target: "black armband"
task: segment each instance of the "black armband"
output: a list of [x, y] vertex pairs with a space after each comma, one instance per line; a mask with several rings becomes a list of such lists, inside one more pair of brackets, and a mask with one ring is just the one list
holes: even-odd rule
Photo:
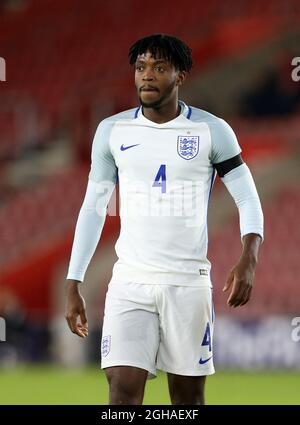
[[244, 162], [240, 154], [237, 155], [229, 159], [219, 163], [213, 165], [217, 172], [218, 176], [222, 178], [223, 177], [229, 172], [235, 168], [243, 164]]

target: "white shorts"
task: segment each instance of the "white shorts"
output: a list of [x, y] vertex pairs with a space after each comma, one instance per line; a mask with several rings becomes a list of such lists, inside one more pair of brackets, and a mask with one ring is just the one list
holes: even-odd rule
[[212, 300], [212, 289], [208, 287], [196, 287], [132, 283], [122, 283], [112, 280], [109, 285], [106, 296], [101, 348], [101, 368], [124, 365], [137, 367], [149, 371], [148, 378], [156, 377], [156, 369], [175, 374], [189, 376], [197, 376], [210, 375], [214, 373], [212, 345], [214, 315]]

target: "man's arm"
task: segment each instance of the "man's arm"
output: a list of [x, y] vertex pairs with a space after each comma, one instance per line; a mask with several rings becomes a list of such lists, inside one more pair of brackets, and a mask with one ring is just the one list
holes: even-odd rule
[[263, 214], [260, 202], [255, 185], [250, 171], [247, 166], [243, 161], [241, 155], [241, 149], [239, 145], [235, 134], [231, 127], [222, 119], [216, 119], [210, 124], [211, 138], [211, 146], [210, 159], [219, 176], [223, 182], [236, 203], [239, 213], [240, 223], [240, 227], [243, 249], [242, 254], [236, 266], [232, 269], [224, 287], [224, 291], [231, 289], [230, 295], [228, 299], [228, 305], [236, 307], [246, 304], [249, 301], [253, 284], [255, 268], [258, 260], [258, 253], [259, 247], [263, 239]]
[[260, 202], [252, 176], [246, 164], [242, 164], [231, 170], [223, 176], [222, 180], [233, 198], [238, 208], [240, 221], [240, 228], [243, 247], [242, 254], [238, 262], [231, 271], [223, 290], [225, 292], [231, 289], [230, 295], [227, 302], [229, 306], [235, 307], [244, 305], [249, 301], [254, 281], [255, 270], [258, 260], [258, 254], [260, 245], [263, 239], [263, 215]]
[[79, 288], [84, 279], [85, 274], [92, 257], [95, 251], [101, 235], [106, 216], [106, 209], [112, 193], [114, 189], [117, 176], [117, 169], [109, 147], [109, 139], [112, 126], [110, 120], [104, 120], [99, 126], [96, 132], [93, 143], [92, 152], [92, 161], [86, 193], [77, 221], [67, 277], [65, 318], [71, 331], [81, 337], [86, 337], [88, 333], [88, 323], [85, 308], [85, 302], [80, 292]]
[[76, 225], [71, 255], [67, 277], [67, 279], [83, 282], [86, 271], [98, 244], [102, 231], [105, 222], [107, 206], [115, 186], [114, 183], [108, 181], [106, 182], [96, 183], [89, 179], [84, 200], [80, 210]]

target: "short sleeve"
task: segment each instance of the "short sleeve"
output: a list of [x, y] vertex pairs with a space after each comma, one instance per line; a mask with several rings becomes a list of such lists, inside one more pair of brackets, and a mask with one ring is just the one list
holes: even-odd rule
[[89, 175], [89, 179], [97, 183], [104, 181], [110, 181], [116, 184], [117, 176], [117, 168], [113, 156], [111, 152], [109, 143], [111, 132], [114, 122], [105, 118], [99, 125], [97, 129], [93, 140], [91, 158], [91, 167]]
[[241, 153], [241, 149], [238, 142], [237, 138], [233, 130], [227, 122], [222, 119], [218, 118], [209, 124], [211, 135], [211, 151], [210, 158], [212, 164], [216, 164], [227, 160], [236, 156]]

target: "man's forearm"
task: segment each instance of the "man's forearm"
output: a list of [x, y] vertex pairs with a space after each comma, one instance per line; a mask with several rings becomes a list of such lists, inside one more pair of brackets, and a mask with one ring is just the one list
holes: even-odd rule
[[83, 282], [86, 271], [92, 257], [99, 241], [105, 218], [98, 216], [96, 210], [94, 211], [82, 209], [79, 215], [76, 227], [71, 256], [67, 278], [73, 281], [78, 281]]
[[243, 248], [242, 257], [243, 257], [249, 261], [255, 267], [258, 261], [258, 256], [259, 250], [262, 240], [261, 236], [257, 234], [251, 233], [244, 235], [242, 239], [243, 244]]
[[249, 248], [254, 244], [254, 246], [250, 251], [255, 253], [255, 247], [257, 243], [252, 240], [257, 238], [253, 237], [248, 237], [249, 234], [254, 235], [261, 236], [261, 241], [264, 236], [264, 221], [263, 214], [259, 198], [253, 178], [249, 169], [245, 163], [229, 172], [222, 180], [236, 203], [239, 213], [240, 223], [240, 227], [242, 239], [247, 236], [246, 240], [245, 253], [248, 253]]
[[86, 271], [92, 257], [95, 251], [101, 235], [105, 220], [106, 214], [106, 208], [114, 187], [112, 184], [108, 191], [107, 189], [105, 194], [99, 195], [97, 184], [91, 181], [89, 181], [85, 199], [81, 208], [77, 222], [76, 227], [68, 273], [67, 278], [73, 281], [78, 281], [83, 282]]
[[79, 292], [80, 284], [83, 283], [77, 280], [72, 279], [68, 279], [66, 282], [66, 288], [67, 292]]

